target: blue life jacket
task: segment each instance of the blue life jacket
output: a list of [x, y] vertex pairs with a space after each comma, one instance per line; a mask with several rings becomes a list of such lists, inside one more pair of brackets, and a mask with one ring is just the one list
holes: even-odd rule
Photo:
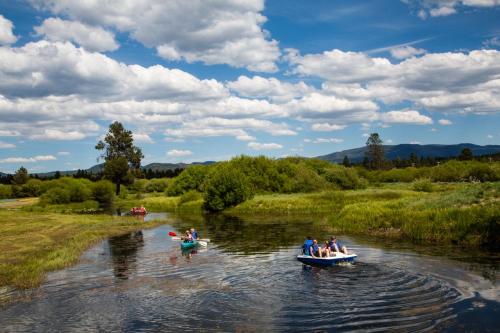
[[312, 248], [312, 252], [311, 254], [311, 250], [309, 254], [311, 256], [312, 256], [316, 254], [318, 252], [319, 248], [318, 244], [314, 244], [310, 247], [310, 251]]
[[330, 240], [328, 243], [328, 246], [330, 250], [335, 251], [335, 247], [333, 241]]
[[193, 239], [198, 239], [198, 235], [197, 231], [194, 231], [192, 234]]
[[303, 247], [303, 254], [305, 254], [305, 255], [309, 254], [309, 249], [313, 244], [313, 240], [310, 240], [308, 239], [304, 242]]

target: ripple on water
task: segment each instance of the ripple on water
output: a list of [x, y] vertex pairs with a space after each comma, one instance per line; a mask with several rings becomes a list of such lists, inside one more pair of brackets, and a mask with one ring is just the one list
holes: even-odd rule
[[404, 331], [429, 331], [455, 317], [452, 306], [461, 295], [444, 282], [434, 277], [415, 273], [390, 265], [359, 262], [355, 264], [323, 269], [303, 266], [295, 260], [296, 249], [284, 249], [270, 254], [234, 255], [212, 247], [208, 251], [182, 255], [177, 244], [166, 240], [156, 242], [154, 231], [117, 238], [91, 250], [81, 264], [55, 274], [39, 290], [40, 296], [10, 304], [0, 311], [1, 331], [12, 332], [37, 331], [177, 331], [181, 330], [226, 331], [352, 331], [379, 332], [391, 330]]

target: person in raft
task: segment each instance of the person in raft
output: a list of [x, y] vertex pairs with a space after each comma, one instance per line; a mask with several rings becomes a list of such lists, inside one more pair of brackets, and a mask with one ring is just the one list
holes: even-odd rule
[[310, 252], [309, 250], [312, 245], [313, 245], [313, 241], [311, 236], [307, 236], [307, 237], [302, 247], [302, 254], [307, 255], [311, 255], [309, 254]]
[[331, 256], [331, 252], [330, 248], [329, 243], [330, 242], [326, 241], [325, 240], [324, 245], [322, 249], [322, 256], [325, 257], [329, 257]]
[[320, 259], [323, 255], [323, 252], [321, 247], [318, 244], [317, 240], [315, 239], [313, 240], [313, 244], [310, 248], [309, 251], [309, 255], [313, 257], [320, 257]]
[[140, 209], [139, 210], [140, 213], [146, 214], [147, 212], [146, 207], [145, 209], [144, 205], [141, 205]]
[[191, 233], [190, 230], [186, 230], [185, 235], [182, 237], [180, 238], [185, 242], [193, 242], [193, 238]]
[[197, 240], [199, 239], [198, 232], [192, 227], [190, 230], [190, 234], [192, 235], [192, 239]]
[[346, 247], [341, 245], [340, 242], [338, 242], [335, 236], [332, 236], [330, 242], [329, 240], [328, 245], [330, 249], [330, 251], [335, 252], [339, 252], [343, 253], [347, 255], [348, 253], [348, 251]]

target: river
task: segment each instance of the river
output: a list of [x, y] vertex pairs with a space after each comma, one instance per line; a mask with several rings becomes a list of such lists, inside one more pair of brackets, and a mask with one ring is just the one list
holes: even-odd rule
[[[497, 284], [500, 260], [499, 253], [473, 253], [451, 248], [423, 247], [368, 238], [357, 238], [339, 235], [343, 243], [359, 255], [356, 263], [326, 269], [304, 266], [294, 258], [306, 234], [326, 240], [328, 229], [321, 219], [293, 218], [261, 218], [241, 219], [222, 216], [174, 215], [168, 217], [164, 214], [150, 214], [147, 218], [166, 218], [166, 225], [111, 238], [86, 251], [77, 265], [48, 275], [45, 283], [38, 288], [26, 291], [0, 290], [0, 298], [9, 300], [0, 306], [0, 332], [175, 332], [183, 330], [227, 332], [311, 331], [340, 332], [360, 331], [365, 332], [423, 332], [427, 331], [460, 332], [497, 332], [500, 325], [500, 289]], [[178, 242], [167, 236], [169, 231], [181, 232], [194, 225], [204, 238], [212, 238], [208, 247], [182, 254]]]

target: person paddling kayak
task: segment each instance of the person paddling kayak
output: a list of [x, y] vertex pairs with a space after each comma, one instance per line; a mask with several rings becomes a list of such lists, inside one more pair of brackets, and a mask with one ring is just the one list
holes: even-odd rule
[[198, 232], [193, 228], [191, 228], [190, 231], [190, 233], [192, 237], [192, 239], [197, 240], [199, 239]]

